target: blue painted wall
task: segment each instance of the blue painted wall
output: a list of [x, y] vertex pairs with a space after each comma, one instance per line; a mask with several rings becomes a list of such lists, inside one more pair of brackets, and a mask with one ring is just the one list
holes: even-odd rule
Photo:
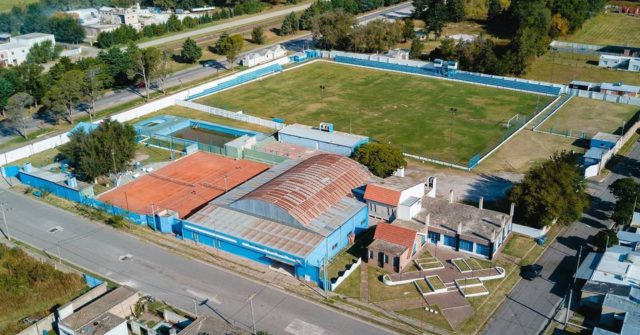
[[610, 149], [614, 147], [615, 146], [615, 142], [612, 142], [603, 140], [595, 139], [591, 139], [590, 142], [590, 148], [599, 148]]
[[28, 174], [20, 171], [18, 177], [21, 182], [32, 187], [49, 192], [57, 196], [77, 202], [82, 202], [83, 198], [80, 191], [51, 181]]

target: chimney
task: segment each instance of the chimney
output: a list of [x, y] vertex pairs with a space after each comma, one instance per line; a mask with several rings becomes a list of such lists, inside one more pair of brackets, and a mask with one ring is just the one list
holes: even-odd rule
[[482, 210], [483, 208], [483, 204], [484, 198], [481, 196], [479, 200], [479, 209]]
[[515, 203], [511, 203], [510, 207], [510, 211], [509, 216], [512, 217], [514, 216], [515, 208]]
[[449, 203], [453, 203], [453, 190], [450, 190], [449, 197]]
[[458, 224], [457, 231], [458, 235], [461, 235], [462, 231], [462, 224], [460, 221]]

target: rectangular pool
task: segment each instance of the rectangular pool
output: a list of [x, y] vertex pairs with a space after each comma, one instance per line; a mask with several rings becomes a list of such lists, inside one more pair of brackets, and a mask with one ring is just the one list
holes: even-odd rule
[[205, 144], [214, 145], [219, 147], [223, 147], [225, 143], [229, 142], [236, 138], [236, 137], [229, 133], [198, 127], [189, 126], [172, 133], [169, 135], [174, 137], [193, 141]]

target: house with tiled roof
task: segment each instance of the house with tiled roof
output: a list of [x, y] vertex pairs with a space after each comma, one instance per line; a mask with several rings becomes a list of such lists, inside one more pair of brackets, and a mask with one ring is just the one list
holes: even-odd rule
[[363, 197], [369, 209], [369, 215], [377, 219], [383, 220], [390, 223], [396, 219], [410, 220], [421, 208], [420, 204], [425, 194], [425, 183], [423, 182], [404, 189], [400, 189], [387, 185], [377, 184], [373, 183], [367, 185]]
[[367, 248], [366, 261], [371, 266], [376, 266], [390, 272], [400, 272], [408, 265], [410, 265], [414, 258], [421, 254], [424, 249], [427, 245], [426, 226], [423, 232], [418, 231], [393, 224], [380, 223], [375, 227], [374, 240]]

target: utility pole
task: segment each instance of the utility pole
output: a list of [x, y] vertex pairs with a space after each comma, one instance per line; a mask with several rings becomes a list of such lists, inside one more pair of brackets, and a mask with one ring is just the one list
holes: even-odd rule
[[9, 232], [8, 225], [6, 218], [5, 211], [5, 204], [1, 203], [0, 204], [0, 208], [2, 212], [2, 219], [4, 223], [5, 227], [5, 234], [8, 240], [11, 241], [11, 237]]
[[[116, 170], [115, 154], [114, 150], [112, 148], [111, 150], [111, 154], [113, 166], [113, 173], [116, 174], [117, 168]], [[115, 183], [114, 184], [115, 186]]]
[[[569, 292], [569, 297], [567, 305], [567, 311], [566, 311], [564, 324], [566, 328], [566, 326], [568, 322], [568, 316], [569, 316], [572, 299], [572, 295], [573, 287], [575, 287], [577, 271], [578, 271], [580, 265], [580, 261], [582, 249], [582, 244], [579, 249], [577, 261], [576, 266], [576, 271], [574, 272], [573, 279], [573, 283], [571, 284], [571, 288]], [[607, 237], [607, 245], [608, 243], [608, 235]]]
[[248, 301], [250, 305], [251, 316], [252, 322], [252, 327], [253, 333], [251, 334], [255, 334], [257, 333], [256, 328], [254, 315], [254, 311], [252, 302], [256, 295], [256, 293], [254, 293], [250, 295], [245, 302], [247, 302]]

